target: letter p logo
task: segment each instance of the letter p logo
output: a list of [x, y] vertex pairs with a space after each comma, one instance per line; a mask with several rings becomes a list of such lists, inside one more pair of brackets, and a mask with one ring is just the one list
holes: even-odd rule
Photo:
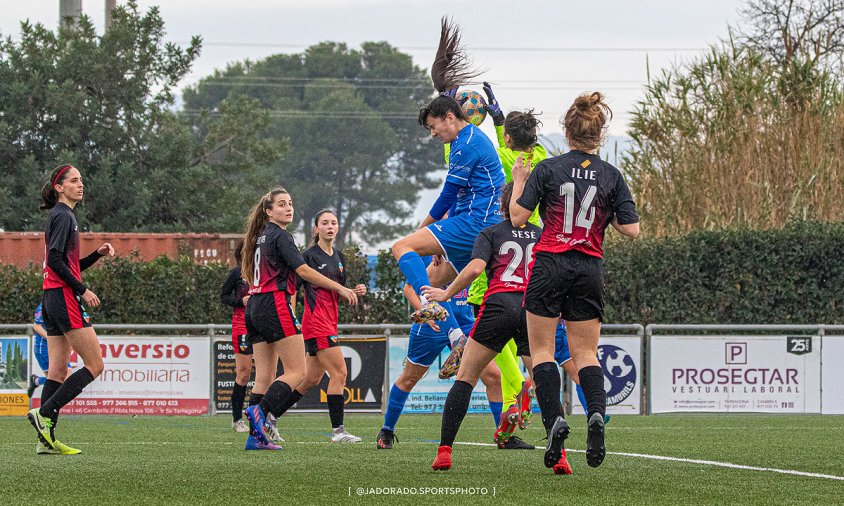
[[730, 343], [726, 343], [725, 360], [725, 364], [734, 364], [743, 365], [747, 364], [747, 343]]

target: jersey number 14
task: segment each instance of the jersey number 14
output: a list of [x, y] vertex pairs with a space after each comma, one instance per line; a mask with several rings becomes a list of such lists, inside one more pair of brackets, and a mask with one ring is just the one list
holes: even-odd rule
[[588, 235], [595, 218], [595, 211], [592, 204], [598, 189], [594, 186], [589, 186], [587, 191], [580, 204], [580, 209], [575, 222], [574, 215], [575, 189], [575, 184], [571, 182], [561, 185], [560, 190], [560, 194], [563, 198], [564, 206], [564, 233], [571, 234], [575, 225], [586, 229]]

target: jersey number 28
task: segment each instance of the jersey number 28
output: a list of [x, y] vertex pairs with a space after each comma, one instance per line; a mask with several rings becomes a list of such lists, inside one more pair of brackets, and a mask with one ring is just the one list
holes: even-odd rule
[[509, 253], [513, 253], [512, 257], [501, 277], [502, 282], [511, 282], [520, 284], [524, 284], [524, 278], [515, 273], [517, 269], [524, 259], [524, 268], [525, 276], [527, 278], [529, 266], [532, 260], [532, 251], [535, 243], [529, 243], [524, 252], [520, 245], [513, 241], [506, 241], [501, 246], [499, 250], [499, 255], [505, 255]]

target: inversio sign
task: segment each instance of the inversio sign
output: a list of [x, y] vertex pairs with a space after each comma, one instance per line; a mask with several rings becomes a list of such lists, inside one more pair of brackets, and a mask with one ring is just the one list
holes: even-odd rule
[[[799, 341], [793, 337], [780, 336], [652, 336], [650, 346], [651, 412], [722, 412], [819, 413], [821, 394], [821, 366], [820, 355], [817, 351], [820, 337], [814, 336], [801, 337]], [[795, 353], [796, 342], [799, 353]]]

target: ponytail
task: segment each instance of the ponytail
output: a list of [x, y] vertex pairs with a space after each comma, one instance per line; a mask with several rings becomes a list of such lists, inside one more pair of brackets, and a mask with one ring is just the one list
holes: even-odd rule
[[251, 277], [255, 267], [254, 262], [254, 256], [257, 239], [264, 227], [268, 219], [266, 211], [272, 208], [272, 204], [276, 195], [283, 194], [288, 194], [287, 190], [282, 187], [278, 187], [263, 196], [250, 212], [247, 222], [241, 250], [242, 264], [242, 276], [251, 286]]

